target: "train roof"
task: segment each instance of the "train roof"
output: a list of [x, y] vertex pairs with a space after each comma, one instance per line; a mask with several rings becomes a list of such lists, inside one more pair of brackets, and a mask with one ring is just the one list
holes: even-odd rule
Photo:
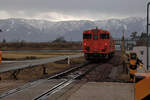
[[100, 31], [104, 32], [109, 33], [109, 31], [101, 29], [96, 28], [96, 29], [85, 30], [84, 33], [87, 33], [93, 31]]

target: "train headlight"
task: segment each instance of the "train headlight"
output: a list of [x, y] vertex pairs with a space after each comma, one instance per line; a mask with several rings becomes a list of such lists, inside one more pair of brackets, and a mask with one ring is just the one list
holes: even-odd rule
[[88, 44], [85, 43], [82, 45], [86, 46]]
[[105, 51], [106, 50], [108, 46], [108, 43], [105, 43], [104, 46]]

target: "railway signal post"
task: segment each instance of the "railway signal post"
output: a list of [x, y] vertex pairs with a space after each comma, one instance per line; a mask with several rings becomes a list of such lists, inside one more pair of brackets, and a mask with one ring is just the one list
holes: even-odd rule
[[150, 26], [149, 21], [149, 9], [150, 1], [147, 5], [147, 37], [146, 41], [147, 45], [147, 71], [149, 68], [149, 24]]

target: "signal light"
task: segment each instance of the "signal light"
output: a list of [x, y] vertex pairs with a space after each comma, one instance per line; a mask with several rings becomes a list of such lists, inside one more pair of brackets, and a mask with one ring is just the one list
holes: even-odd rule
[[105, 43], [105, 47], [106, 46], [109, 44]]

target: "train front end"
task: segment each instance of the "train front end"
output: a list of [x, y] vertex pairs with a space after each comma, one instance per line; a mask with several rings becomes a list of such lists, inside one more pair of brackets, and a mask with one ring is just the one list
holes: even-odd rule
[[113, 55], [114, 51], [114, 44], [112, 38], [109, 33], [110, 32], [99, 29], [91, 29], [93, 30], [84, 31], [83, 34], [83, 49], [84, 55], [87, 60], [91, 60], [103, 58], [109, 58]]

